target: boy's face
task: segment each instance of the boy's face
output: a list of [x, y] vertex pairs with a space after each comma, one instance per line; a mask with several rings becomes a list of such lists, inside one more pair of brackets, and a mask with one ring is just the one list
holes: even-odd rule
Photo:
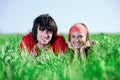
[[47, 30], [48, 29], [43, 30], [39, 30], [39, 27], [37, 30], [37, 36], [38, 44], [42, 46], [46, 45], [51, 41], [53, 34], [52, 32]]
[[87, 36], [82, 33], [78, 32], [75, 32], [70, 35], [70, 39], [71, 45], [75, 48], [81, 48], [81, 46], [83, 46], [86, 42]]

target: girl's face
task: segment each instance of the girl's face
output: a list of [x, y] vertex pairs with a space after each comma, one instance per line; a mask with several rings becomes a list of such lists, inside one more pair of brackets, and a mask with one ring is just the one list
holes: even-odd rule
[[80, 46], [82, 46], [86, 43], [86, 39], [87, 39], [86, 35], [85, 35], [82, 33], [78, 32], [75, 32], [71, 34], [70, 37], [70, 42], [73, 48], [77, 48], [77, 49], [82, 47]]
[[43, 30], [39, 30], [39, 27], [37, 30], [37, 37], [38, 43], [41, 47], [42, 46], [46, 45], [51, 41], [53, 34], [52, 32], [47, 30], [48, 29]]

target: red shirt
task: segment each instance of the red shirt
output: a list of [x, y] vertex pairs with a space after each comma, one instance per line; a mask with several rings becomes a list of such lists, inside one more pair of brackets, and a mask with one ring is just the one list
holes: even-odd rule
[[[64, 37], [59, 34], [57, 34], [55, 40], [53, 42], [50, 46], [50, 47], [54, 53], [62, 53], [66, 52], [68, 48], [66, 43]], [[20, 47], [21, 51], [25, 48], [27, 48], [29, 52], [31, 52], [33, 48], [37, 43], [36, 44], [33, 40], [32, 33], [31, 32], [25, 36], [24, 35], [20, 44]]]

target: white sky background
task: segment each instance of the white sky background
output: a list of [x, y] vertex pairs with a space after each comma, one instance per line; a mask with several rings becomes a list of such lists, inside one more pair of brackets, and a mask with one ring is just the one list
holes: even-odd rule
[[28, 31], [31, 31], [33, 25], [33, 21], [37, 16], [45, 13], [45, 14], [47, 13], [53, 17], [57, 24], [59, 33], [68, 33], [69, 29], [73, 24], [82, 22], [86, 24], [88, 28], [90, 33], [102, 33], [100, 32], [109, 33], [120, 33], [120, 0], [58, 0], [60, 1], [56, 0], [0, 0], [0, 33], [28, 33]]

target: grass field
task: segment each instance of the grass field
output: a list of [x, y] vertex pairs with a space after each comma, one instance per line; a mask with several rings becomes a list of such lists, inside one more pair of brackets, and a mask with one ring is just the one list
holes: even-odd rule
[[[70, 63], [70, 60], [68, 56], [66, 55], [56, 55], [50, 51], [43, 51], [44, 54], [42, 54], [35, 58], [30, 57], [27, 52], [25, 52], [21, 54], [19, 49], [19, 45], [23, 34], [0, 34], [0, 80], [120, 80], [120, 34], [109, 34], [101, 33], [99, 34], [92, 34], [90, 35], [91, 39], [98, 40], [99, 42], [100, 43], [96, 46], [93, 46], [92, 50], [91, 50], [90, 54], [87, 58], [87, 59], [83, 61], [79, 60], [75, 60], [75, 62], [74, 63]], [[66, 41], [68, 41], [67, 33], [62, 35], [65, 37]], [[70, 53], [69, 51], [65, 54], [69, 54]]]

